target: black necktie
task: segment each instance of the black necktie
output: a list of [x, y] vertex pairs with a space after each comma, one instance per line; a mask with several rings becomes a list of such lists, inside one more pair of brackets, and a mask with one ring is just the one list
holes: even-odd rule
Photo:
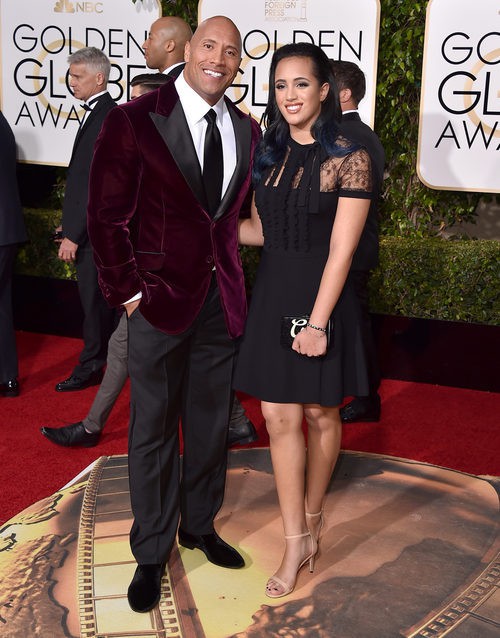
[[212, 216], [219, 206], [221, 198], [223, 178], [223, 157], [221, 136], [216, 123], [216, 112], [211, 108], [205, 116], [208, 124], [205, 136], [204, 149], [203, 178], [208, 205], [208, 211]]
[[88, 104], [84, 103], [83, 103], [79, 105], [81, 106], [80, 107], [86, 111], [90, 111], [92, 110], [90, 106]]

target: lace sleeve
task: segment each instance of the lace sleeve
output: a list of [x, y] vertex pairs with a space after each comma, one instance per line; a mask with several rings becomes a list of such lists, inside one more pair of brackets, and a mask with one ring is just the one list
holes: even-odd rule
[[339, 168], [338, 179], [339, 197], [350, 197], [367, 198], [371, 197], [373, 189], [371, 161], [367, 151], [363, 149], [359, 149], [346, 156]]

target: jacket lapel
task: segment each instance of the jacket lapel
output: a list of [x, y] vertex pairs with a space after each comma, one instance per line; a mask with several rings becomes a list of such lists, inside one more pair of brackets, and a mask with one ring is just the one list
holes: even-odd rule
[[250, 121], [247, 117], [241, 118], [233, 107], [230, 101], [226, 98], [226, 103], [233, 125], [236, 143], [236, 148], [237, 158], [235, 170], [219, 207], [214, 216], [214, 220], [220, 218], [227, 210], [239, 191], [248, 171], [251, 145], [251, 128]]
[[[150, 116], [155, 126], [165, 143], [184, 178], [200, 203], [207, 209], [207, 202], [203, 183], [201, 170], [187, 122], [178, 96], [170, 113], [164, 110], [165, 116], [159, 112], [151, 112]], [[242, 118], [233, 107], [232, 103], [226, 98], [226, 102], [233, 125], [236, 143], [237, 160], [235, 170], [220, 205], [212, 219], [219, 219], [227, 210], [237, 194], [248, 171], [251, 143], [251, 126], [248, 117]], [[160, 89], [160, 94], [167, 89], [167, 85]]]
[[207, 205], [203, 184], [201, 170], [197, 157], [191, 135], [180, 101], [178, 99], [171, 112], [167, 117], [156, 113], [150, 113], [150, 116], [158, 131], [165, 143], [184, 178], [190, 187], [197, 199], [205, 206]]
[[104, 104], [108, 97], [110, 97], [108, 93], [105, 93], [97, 99], [94, 106], [88, 114], [84, 122], [83, 126], [78, 129], [75, 139], [71, 156], [70, 163], [73, 156], [77, 147], [80, 142], [83, 135], [88, 128], [92, 120], [96, 118], [99, 111], [103, 108]]
[[86, 118], [83, 126], [80, 126], [75, 137], [74, 144], [73, 142], [72, 154], [70, 160], [70, 164], [75, 152], [83, 134], [83, 132], [86, 127], [88, 123], [88, 121], [92, 114], [92, 111]]

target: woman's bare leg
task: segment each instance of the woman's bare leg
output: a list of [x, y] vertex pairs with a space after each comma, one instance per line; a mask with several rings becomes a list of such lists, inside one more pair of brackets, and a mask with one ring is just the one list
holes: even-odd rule
[[[302, 428], [303, 406], [299, 404], [279, 404], [263, 402], [262, 409], [270, 439], [270, 450], [285, 536], [295, 536], [304, 534], [308, 531], [306, 522], [304, 505], [306, 449]], [[298, 568], [302, 561], [315, 549], [309, 536], [301, 536], [287, 540], [284, 556], [275, 576], [291, 586], [295, 583]], [[268, 585], [274, 595], [278, 595], [284, 588], [271, 578]]]
[[[308, 427], [308, 436], [305, 495], [306, 511], [310, 514], [316, 514], [322, 511], [324, 498], [327, 489], [339, 454], [341, 442], [342, 426], [338, 407], [325, 407], [317, 405], [305, 405], [304, 412]], [[317, 537], [321, 520], [321, 516], [307, 516], [307, 523], [311, 532]]]

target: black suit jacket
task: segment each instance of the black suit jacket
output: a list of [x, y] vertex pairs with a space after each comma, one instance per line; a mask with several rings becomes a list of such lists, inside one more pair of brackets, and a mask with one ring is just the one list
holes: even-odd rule
[[183, 70], [185, 66], [185, 63], [180, 63], [172, 69], [167, 73], [167, 76], [172, 78], [175, 79], [178, 77]]
[[63, 236], [67, 237], [81, 248], [88, 245], [87, 219], [88, 187], [90, 168], [94, 151], [94, 147], [104, 119], [107, 114], [116, 104], [107, 92], [99, 97], [92, 110], [87, 116], [83, 126], [78, 132], [75, 140], [67, 174], [62, 218]]
[[365, 147], [371, 159], [372, 165], [372, 175], [374, 183], [374, 195], [365, 226], [352, 262], [352, 270], [368, 271], [376, 267], [378, 263], [379, 248], [378, 227], [378, 207], [383, 178], [385, 159], [385, 153], [379, 138], [369, 126], [362, 122], [358, 113], [353, 112], [342, 115], [341, 128], [341, 133], [347, 138]]
[[4, 246], [24, 242], [27, 238], [22, 209], [18, 190], [16, 172], [16, 142], [10, 126], [0, 110], [0, 246]]

